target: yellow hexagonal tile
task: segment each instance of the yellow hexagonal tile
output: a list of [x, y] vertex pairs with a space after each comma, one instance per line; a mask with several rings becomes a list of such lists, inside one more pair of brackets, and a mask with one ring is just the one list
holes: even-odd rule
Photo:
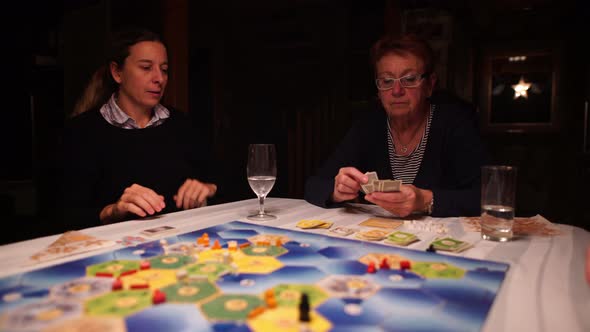
[[121, 277], [122, 282], [125, 289], [131, 289], [133, 285], [139, 285], [148, 284], [151, 290], [159, 289], [166, 286], [177, 282], [176, 274], [176, 270], [152, 269], [148, 269], [139, 271], [133, 274]]
[[262, 256], [245, 256], [233, 261], [238, 266], [238, 273], [246, 273], [263, 274], [270, 273], [284, 266], [283, 263], [274, 257]]
[[331, 323], [322, 316], [314, 311], [310, 311], [310, 322], [306, 323], [299, 322], [299, 312], [298, 308], [288, 307], [278, 307], [274, 309], [268, 309], [261, 314], [247, 321], [249, 326], [253, 331], [270, 331], [293, 332], [299, 332], [303, 330], [316, 331], [327, 331], [332, 327]]

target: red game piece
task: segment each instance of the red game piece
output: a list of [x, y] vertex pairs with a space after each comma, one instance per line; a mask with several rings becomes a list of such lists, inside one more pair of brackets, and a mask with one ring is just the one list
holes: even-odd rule
[[163, 292], [157, 289], [153, 292], [152, 300], [153, 304], [158, 304], [166, 302], [166, 294]]
[[150, 269], [151, 265], [149, 261], [142, 261], [140, 264], [140, 269], [143, 270]]
[[94, 275], [97, 277], [108, 277], [112, 278], [113, 276], [113, 274], [112, 273], [104, 272], [98, 272]]
[[119, 275], [121, 276], [125, 276], [133, 274], [137, 272], [137, 270], [131, 270], [123, 272]]
[[379, 267], [381, 268], [379, 269], [390, 269], [390, 266], [386, 258], [383, 258], [381, 262]]
[[149, 284], [145, 283], [147, 284], [133, 284], [129, 287], [132, 289], [144, 289], [149, 288]]
[[120, 279], [116, 279], [113, 283], [112, 285], [112, 289], [113, 291], [120, 290], [123, 288], [123, 284], [121, 280]]
[[374, 273], [376, 272], [376, 268], [374, 262], [370, 262], [367, 268], [367, 273]]
[[409, 270], [411, 267], [410, 261], [404, 260], [405, 261], [400, 261], [400, 269], [405, 270]]

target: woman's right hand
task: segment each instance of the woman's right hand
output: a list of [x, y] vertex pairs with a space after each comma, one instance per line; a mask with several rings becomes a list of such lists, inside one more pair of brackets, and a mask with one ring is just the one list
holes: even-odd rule
[[133, 184], [125, 189], [118, 201], [103, 208], [100, 214], [100, 220], [104, 223], [114, 222], [122, 220], [130, 213], [134, 214], [140, 217], [144, 217], [161, 211], [165, 206], [165, 201], [163, 196], [158, 194], [151, 189], [137, 184]]
[[334, 189], [331, 197], [332, 201], [337, 203], [340, 202], [352, 200], [358, 197], [358, 193], [361, 187], [361, 184], [367, 183], [368, 177], [364, 174], [354, 167], [342, 167], [339, 171], [335, 178]]

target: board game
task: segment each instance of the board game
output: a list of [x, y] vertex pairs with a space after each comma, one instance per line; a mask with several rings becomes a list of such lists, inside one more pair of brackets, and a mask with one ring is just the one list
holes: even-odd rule
[[0, 279], [0, 331], [322, 331], [479, 331], [484, 323], [507, 272], [507, 264], [434, 253], [234, 221], [225, 224], [119, 249], [109, 252]]

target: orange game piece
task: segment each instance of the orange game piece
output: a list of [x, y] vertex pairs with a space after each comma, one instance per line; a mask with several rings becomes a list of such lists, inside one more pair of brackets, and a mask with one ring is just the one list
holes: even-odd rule
[[253, 318], [261, 314], [266, 310], [265, 307], [259, 306], [261, 307], [258, 307], [249, 312], [248, 317], [249, 318]]
[[250, 246], [250, 243], [249, 242], [245, 242], [241, 244], [238, 246], [242, 249], [246, 248]]
[[265, 291], [264, 295], [265, 299], [272, 298], [276, 297], [275, 296], [274, 291], [273, 289], [269, 289]]
[[213, 247], [212, 245], [212, 249], [222, 249], [221, 244], [220, 246], [219, 240], [216, 239], [214, 242]]
[[272, 309], [277, 307], [277, 302], [274, 296], [273, 297], [267, 298], [265, 300], [267, 307]]
[[280, 247], [283, 245], [283, 244], [280, 238], [277, 238], [275, 242], [275, 246]]

